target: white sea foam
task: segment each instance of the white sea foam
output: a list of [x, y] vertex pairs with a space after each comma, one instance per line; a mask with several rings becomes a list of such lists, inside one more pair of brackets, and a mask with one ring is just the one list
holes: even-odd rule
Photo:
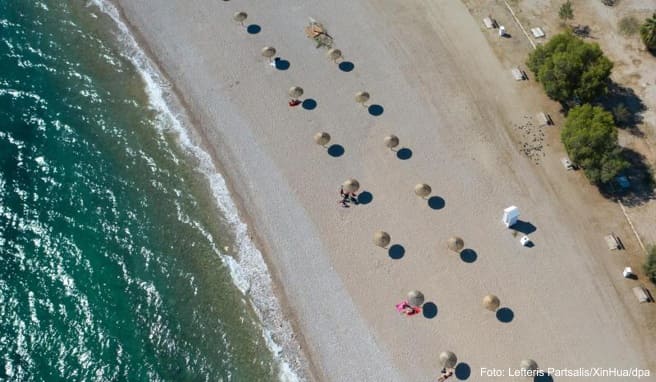
[[208, 180], [218, 206], [233, 230], [238, 251], [238, 257], [233, 257], [220, 251], [209, 234], [207, 236], [216, 252], [228, 267], [233, 281], [240, 291], [248, 296], [263, 325], [263, 337], [267, 346], [279, 363], [279, 380], [287, 382], [303, 381], [300, 356], [296, 350], [298, 346], [295, 340], [289, 323], [283, 317], [280, 305], [273, 292], [271, 278], [262, 255], [248, 235], [247, 225], [240, 220], [238, 210], [230, 195], [224, 179], [215, 166], [208, 153], [203, 150], [192, 139], [180, 120], [171, 110], [167, 101], [173, 96], [166, 91], [171, 87], [161, 76], [150, 59], [146, 56], [130, 33], [128, 28], [122, 20], [118, 11], [113, 5], [104, 0], [90, 0], [90, 4], [97, 6], [101, 11], [113, 19], [121, 33], [119, 37], [126, 51], [126, 55], [139, 71], [145, 84], [151, 107], [158, 112], [164, 123], [159, 127], [173, 130], [177, 135], [180, 146], [199, 161], [198, 169]]

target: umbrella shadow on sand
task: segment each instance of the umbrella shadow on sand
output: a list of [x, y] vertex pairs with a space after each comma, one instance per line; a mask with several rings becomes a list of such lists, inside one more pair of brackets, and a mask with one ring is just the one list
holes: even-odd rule
[[352, 62], [348, 61], [343, 61], [338, 64], [339, 69], [344, 72], [350, 72], [354, 70], [355, 66]]
[[249, 24], [246, 29], [249, 34], [257, 34], [261, 32], [261, 28], [259, 25], [255, 24]]
[[513, 321], [514, 317], [514, 313], [511, 309], [507, 307], [503, 307], [503, 308], [498, 309], [496, 313], [496, 316], [499, 321], [503, 323], [509, 323]]
[[317, 106], [317, 101], [311, 98], [306, 98], [308, 99], [304, 99], [301, 105], [302, 105], [303, 109], [308, 110], [314, 110]]
[[546, 372], [542, 371], [543, 375], [539, 375], [534, 377], [533, 380], [535, 382], [553, 382], [554, 380], [552, 376]]
[[444, 208], [445, 206], [445, 200], [441, 197], [437, 196], [433, 196], [428, 199], [428, 204], [431, 209], [436, 210], [440, 210]]
[[396, 153], [397, 158], [401, 160], [407, 160], [411, 158], [413, 154], [412, 150], [404, 147], [404, 148], [399, 149]]
[[273, 62], [276, 69], [283, 71], [285, 71], [289, 69], [290, 67], [290, 62], [280, 57], [276, 57]]
[[471, 373], [471, 368], [467, 363], [461, 362], [459, 363], [458, 363], [455, 369], [455, 375], [458, 380], [466, 380], [470, 377]]
[[373, 200], [373, 195], [369, 192], [365, 190], [366, 191], [362, 191], [357, 197], [356, 200], [358, 205], [362, 204], [363, 205], [370, 204]]
[[368, 111], [370, 115], [374, 116], [378, 116], [382, 115], [384, 111], [384, 107], [381, 105], [375, 104], [368, 106]]
[[476, 261], [477, 259], [477, 252], [470, 248], [466, 248], [460, 251], [460, 257], [463, 262], [468, 263], [472, 263]]
[[428, 319], [432, 319], [436, 317], [438, 313], [438, 308], [436, 304], [432, 302], [427, 302], [423, 304], [422, 309], [422, 313], [424, 317]]
[[327, 150], [328, 154], [333, 157], [341, 157], [345, 152], [345, 150], [343, 146], [338, 144], [334, 144], [327, 148]]
[[389, 257], [395, 260], [397, 260], [403, 258], [405, 254], [405, 249], [402, 245], [398, 244], [394, 244], [389, 248], [388, 253]]

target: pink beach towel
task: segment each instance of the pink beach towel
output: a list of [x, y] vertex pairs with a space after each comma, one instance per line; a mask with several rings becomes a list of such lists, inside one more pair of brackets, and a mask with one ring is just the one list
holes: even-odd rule
[[396, 304], [396, 310], [400, 313], [404, 313], [404, 311], [407, 307], [411, 307], [413, 312], [405, 313], [405, 314], [409, 316], [412, 316], [417, 314], [421, 312], [421, 308], [417, 307], [412, 307], [409, 304], [407, 301], [403, 301], [400, 303]]

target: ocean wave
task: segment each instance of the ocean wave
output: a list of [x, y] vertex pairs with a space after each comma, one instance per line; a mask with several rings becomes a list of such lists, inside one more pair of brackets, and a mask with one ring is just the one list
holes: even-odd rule
[[237, 252], [236, 258], [221, 252], [216, 246], [210, 234], [203, 231], [217, 254], [228, 267], [233, 282], [242, 293], [248, 296], [255, 311], [262, 323], [263, 337], [267, 346], [279, 363], [279, 379], [286, 382], [303, 381], [301, 356], [290, 325], [283, 317], [280, 305], [273, 291], [271, 278], [262, 255], [249, 236], [247, 225], [240, 219], [238, 209], [231, 197], [224, 179], [215, 166], [209, 154], [193, 141], [188, 130], [173, 112], [169, 106], [173, 96], [169, 93], [170, 84], [159, 74], [154, 65], [141, 49], [124, 22], [115, 6], [104, 0], [90, 0], [90, 4], [95, 6], [114, 21], [120, 32], [119, 41], [123, 46], [126, 56], [138, 70], [145, 84], [151, 108], [164, 120], [157, 127], [175, 132], [181, 147], [198, 161], [197, 170], [205, 176], [209, 183], [217, 204], [233, 231]]

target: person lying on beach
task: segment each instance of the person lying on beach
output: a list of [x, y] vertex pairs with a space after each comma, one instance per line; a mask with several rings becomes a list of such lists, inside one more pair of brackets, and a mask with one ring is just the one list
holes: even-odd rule
[[398, 312], [407, 316], [412, 316], [418, 314], [422, 310], [418, 307], [414, 307], [410, 305], [407, 301], [403, 301], [395, 306]]
[[289, 104], [290, 107], [294, 107], [300, 105], [302, 102], [299, 100], [297, 99], [293, 99], [295, 100], [290, 100], [288, 104]]
[[441, 371], [441, 375], [438, 379], [437, 381], [439, 382], [443, 382], [444, 381], [452, 376], [454, 372], [453, 369], [449, 368], [448, 370], [444, 368]]

